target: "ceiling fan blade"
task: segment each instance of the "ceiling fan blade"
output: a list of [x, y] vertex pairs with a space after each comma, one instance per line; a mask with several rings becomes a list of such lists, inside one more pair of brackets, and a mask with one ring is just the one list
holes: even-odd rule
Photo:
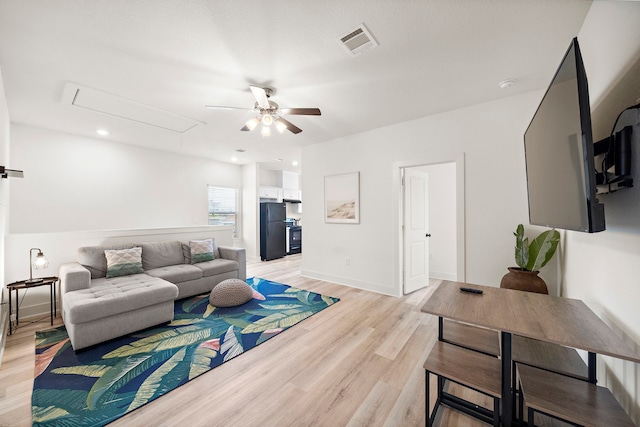
[[296, 134], [297, 134], [303, 131], [299, 128], [287, 120], [281, 117], [279, 117], [278, 120], [285, 124], [288, 130], [293, 133]]
[[237, 107], [223, 106], [205, 105], [205, 108], [214, 109], [219, 109], [234, 110], [238, 110], [253, 111], [250, 109], [245, 108], [247, 107]]
[[242, 131], [251, 131], [251, 129], [249, 129], [246, 125], [242, 127], [241, 130]]
[[314, 115], [318, 116], [322, 115], [320, 109], [316, 108], [285, 108], [279, 110], [283, 113], [281, 114], [302, 115]]
[[249, 86], [258, 104], [258, 106], [265, 108], [269, 108], [270, 106], [266, 92], [264, 88], [262, 88], [255, 86]]

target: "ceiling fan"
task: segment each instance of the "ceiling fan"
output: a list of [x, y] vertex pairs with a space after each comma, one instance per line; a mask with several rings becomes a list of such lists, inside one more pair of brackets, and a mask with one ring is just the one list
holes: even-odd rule
[[[280, 108], [277, 103], [269, 99], [273, 93], [273, 89], [269, 88], [264, 88], [250, 85], [249, 87], [256, 101], [253, 109], [248, 110], [257, 113], [255, 117], [246, 122], [240, 131], [251, 131], [260, 123], [262, 123], [261, 133], [263, 137], [268, 137], [271, 133], [271, 125], [273, 124], [280, 133], [283, 133], [286, 129], [295, 134], [302, 132], [302, 130], [284, 118], [283, 115], [313, 115], [318, 116], [322, 114], [319, 108]], [[246, 108], [205, 105], [206, 108], [221, 109], [238, 109], [247, 110]]]

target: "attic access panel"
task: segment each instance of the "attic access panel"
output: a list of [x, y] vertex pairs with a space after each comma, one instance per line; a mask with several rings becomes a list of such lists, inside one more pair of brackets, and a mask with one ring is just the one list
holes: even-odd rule
[[67, 82], [63, 91], [61, 103], [95, 112], [132, 121], [155, 127], [180, 133], [185, 132], [199, 124], [199, 121], [182, 116], [154, 107], [98, 90]]

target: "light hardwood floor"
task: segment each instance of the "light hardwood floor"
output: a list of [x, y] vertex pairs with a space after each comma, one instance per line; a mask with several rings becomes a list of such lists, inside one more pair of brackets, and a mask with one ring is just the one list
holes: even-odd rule
[[[424, 425], [424, 376], [423, 363], [437, 336], [437, 318], [420, 312], [421, 307], [439, 282], [434, 280], [429, 287], [401, 298], [395, 298], [300, 276], [301, 254], [274, 261], [248, 263], [248, 274], [339, 298], [340, 302], [293, 327], [275, 338], [220, 366], [145, 406], [114, 422], [111, 426], [418, 426]], [[31, 426], [31, 393], [33, 382], [35, 330], [49, 328], [49, 321], [22, 327], [8, 339], [0, 374], [0, 426]], [[436, 425], [470, 427], [487, 425], [460, 413], [442, 407]], [[466, 391], [459, 391], [461, 396], [472, 398]], [[63, 323], [58, 315], [57, 324]]]

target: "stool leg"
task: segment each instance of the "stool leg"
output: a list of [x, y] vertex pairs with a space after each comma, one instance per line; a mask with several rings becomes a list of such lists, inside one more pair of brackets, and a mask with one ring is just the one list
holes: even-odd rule
[[429, 402], [429, 398], [430, 394], [429, 391], [430, 385], [429, 378], [430, 374], [429, 371], [425, 371], [425, 426], [427, 427], [431, 427], [430, 417]]
[[534, 411], [532, 408], [528, 408], [528, 410], [527, 425], [530, 427], [535, 427], [534, 416]]
[[516, 362], [512, 360], [512, 382], [511, 380], [513, 393], [512, 406], [512, 413], [515, 419], [518, 420], [518, 424], [520, 425], [520, 421], [522, 421], [523, 416], [521, 412], [518, 414], [516, 410], [516, 395], [521, 395], [521, 390], [517, 390], [516, 367]]
[[519, 384], [519, 395], [518, 399], [519, 403], [519, 425], [523, 425], [524, 417], [524, 397], [522, 391], [522, 385], [520, 381]]
[[500, 418], [499, 413], [500, 403], [499, 398], [494, 398], [493, 420], [493, 426], [496, 427], [500, 427]]

